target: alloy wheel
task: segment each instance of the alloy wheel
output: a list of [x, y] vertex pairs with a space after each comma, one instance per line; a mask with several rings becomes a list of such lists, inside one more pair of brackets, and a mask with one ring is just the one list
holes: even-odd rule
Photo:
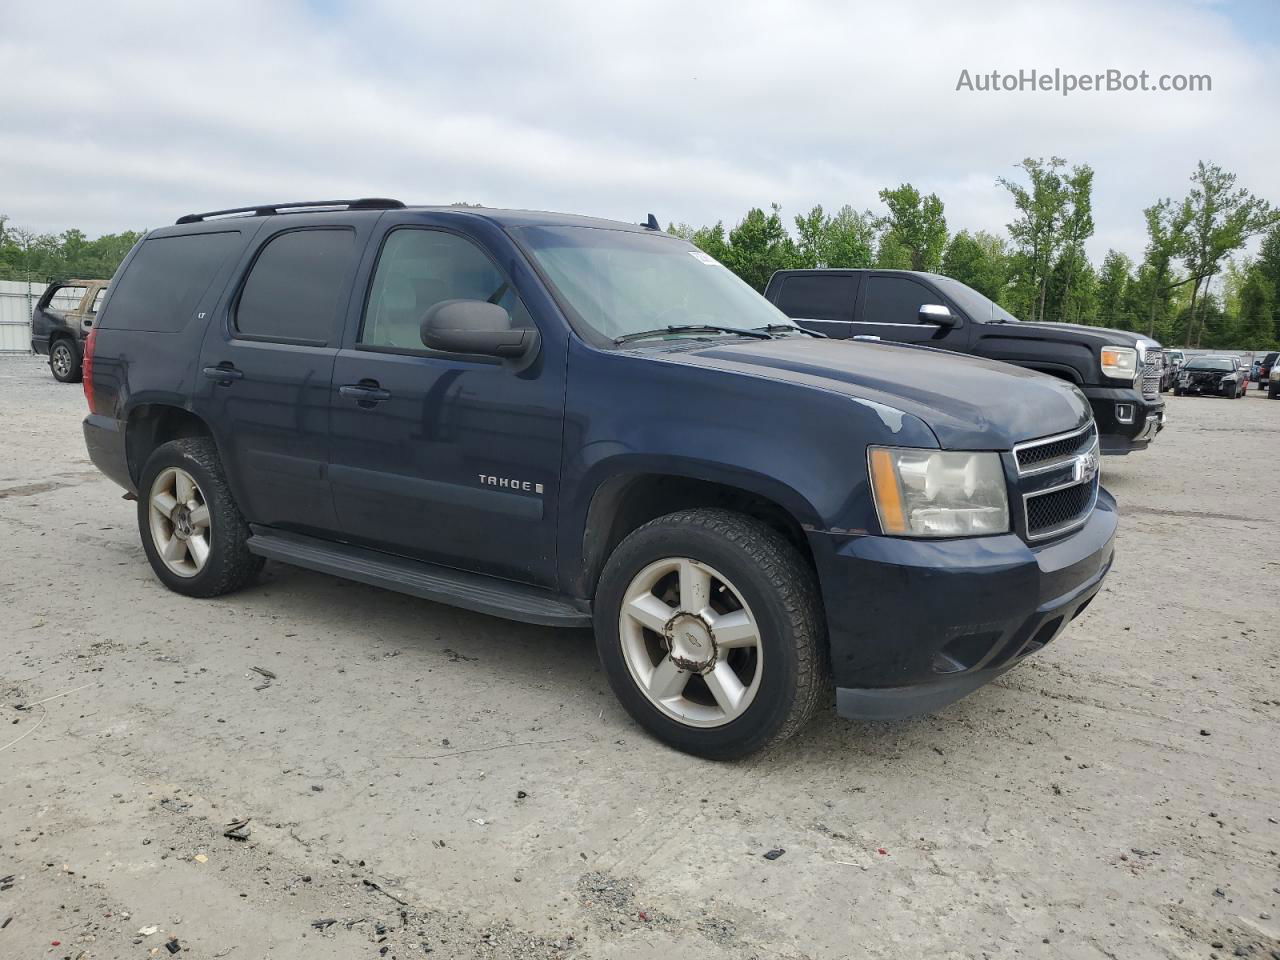
[[66, 377], [70, 375], [74, 361], [70, 348], [64, 342], [59, 342], [52, 348], [51, 363], [55, 374], [59, 377]]
[[738, 589], [725, 576], [709, 566], [689, 558], [666, 558], [649, 564], [634, 577], [624, 595], [619, 616], [619, 637], [625, 662], [633, 680], [652, 705], [676, 721], [694, 727], [718, 727], [733, 721], [748, 709], [758, 693], [765, 663], [759, 625]]
[[152, 485], [148, 500], [150, 532], [157, 552], [167, 568], [176, 575], [189, 578], [198, 575], [207, 563], [212, 544], [209, 507], [199, 486], [189, 473], [179, 467], [167, 467], [159, 473]]

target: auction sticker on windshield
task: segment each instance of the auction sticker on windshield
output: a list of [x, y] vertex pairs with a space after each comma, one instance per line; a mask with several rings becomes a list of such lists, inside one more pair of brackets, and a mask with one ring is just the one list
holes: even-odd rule
[[690, 256], [703, 263], [709, 265], [720, 265], [718, 261], [701, 250], [688, 251]]

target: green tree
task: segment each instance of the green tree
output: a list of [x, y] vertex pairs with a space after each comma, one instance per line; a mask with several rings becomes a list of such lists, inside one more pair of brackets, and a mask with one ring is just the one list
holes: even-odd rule
[[882, 189], [878, 195], [889, 209], [889, 214], [881, 223], [892, 238], [889, 249], [903, 248], [908, 254], [908, 269], [935, 272], [939, 269], [948, 234], [943, 202], [934, 194], [922, 195], [913, 185], [906, 183], [895, 189]]
[[[1028, 176], [1029, 186], [1004, 177], [996, 179], [1013, 197], [1018, 216], [1007, 225], [1015, 247], [1014, 278], [1020, 288], [1015, 300], [1027, 307], [1026, 314], [1030, 320], [1048, 319], [1049, 289], [1053, 273], [1057, 270], [1062, 291], [1060, 301], [1069, 299], [1081, 258], [1074, 255], [1064, 262], [1060, 256], [1064, 248], [1079, 243], [1093, 231], [1090, 197], [1093, 173], [1087, 165], [1074, 167], [1067, 173], [1065, 158], [1053, 157], [1048, 160], [1027, 158], [1017, 165]], [[1062, 315], [1065, 311], [1060, 308], [1055, 313]]]
[[1128, 330], [1134, 329], [1134, 318], [1130, 311], [1129, 287], [1131, 282], [1132, 262], [1129, 257], [1114, 250], [1109, 250], [1103, 261], [1098, 279], [1097, 299], [1098, 305], [1098, 321], [1104, 326]]
[[874, 266], [879, 269], [885, 269], [908, 270], [912, 269], [911, 251], [903, 244], [899, 236], [891, 230], [887, 230], [881, 234], [878, 244]]
[[795, 217], [796, 235], [796, 250], [799, 265], [805, 268], [858, 268], [871, 266], [875, 230], [874, 219], [869, 212], [860, 214], [848, 205], [843, 206], [835, 216], [827, 216], [819, 204], [806, 215]]
[[1008, 277], [1007, 253], [1003, 239], [982, 231], [972, 234], [965, 229], [953, 236], [944, 253], [940, 272], [967, 285], [998, 303], [1004, 292]]
[[782, 222], [779, 205], [773, 204], [769, 215], [759, 208], [752, 208], [746, 216], [728, 235], [728, 245], [723, 258], [717, 258], [758, 291], [763, 291], [769, 279], [775, 271], [794, 267], [800, 262], [796, 246]]
[[1280, 343], [1280, 224], [1270, 230], [1262, 241], [1256, 263], [1262, 277], [1268, 281], [1276, 295], [1273, 304], [1273, 326], [1272, 335], [1273, 341]]
[[1246, 271], [1238, 293], [1237, 321], [1236, 325], [1237, 345], [1241, 349], [1260, 350], [1269, 349], [1277, 345], [1274, 317], [1276, 298], [1276, 289], [1259, 263], [1252, 263]]
[[[1224, 257], [1242, 248], [1251, 237], [1277, 224], [1277, 216], [1268, 203], [1243, 188], [1236, 188], [1236, 175], [1201, 160], [1191, 177], [1192, 187], [1187, 199], [1191, 214], [1188, 229], [1188, 239], [1183, 252], [1183, 260], [1192, 278], [1188, 341], [1196, 346], [1201, 345], [1206, 319], [1207, 301], [1201, 297], [1207, 293]], [[1202, 305], [1201, 316], [1197, 316], [1197, 305]]]

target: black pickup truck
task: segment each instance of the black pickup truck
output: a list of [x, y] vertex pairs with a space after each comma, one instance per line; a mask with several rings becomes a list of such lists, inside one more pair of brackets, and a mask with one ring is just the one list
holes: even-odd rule
[[1003, 361], [1059, 377], [1078, 386], [1091, 404], [1104, 454], [1125, 454], [1146, 448], [1165, 423], [1165, 408], [1161, 393], [1163, 369], [1160, 344], [1132, 332], [1061, 323], [1023, 323], [973, 288], [948, 277], [909, 270], [780, 270], [772, 276], [764, 295], [784, 313], [803, 326], [835, 338], [867, 338], [912, 343]]

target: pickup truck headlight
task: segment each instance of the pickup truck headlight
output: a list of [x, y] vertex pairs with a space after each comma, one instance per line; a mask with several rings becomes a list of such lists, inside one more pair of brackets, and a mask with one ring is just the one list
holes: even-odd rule
[[1100, 354], [1100, 364], [1103, 375], [1110, 378], [1124, 380], [1134, 380], [1138, 370], [1138, 352], [1134, 348], [1114, 346], [1102, 347]]
[[993, 452], [955, 452], [905, 448], [869, 447], [868, 454], [871, 488], [882, 530], [886, 535], [916, 537], [952, 537], [996, 534], [1009, 532], [1009, 515], [1006, 485], [999, 455]]

